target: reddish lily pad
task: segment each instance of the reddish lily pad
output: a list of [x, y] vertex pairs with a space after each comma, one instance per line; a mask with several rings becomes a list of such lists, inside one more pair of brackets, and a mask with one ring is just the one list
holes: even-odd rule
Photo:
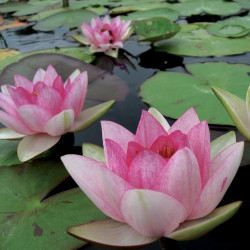
[[[23, 164], [19, 164], [16, 158], [1, 157], [3, 153], [0, 153], [0, 200], [5, 202], [0, 202], [0, 245], [1, 249], [49, 249], [55, 246], [59, 249], [72, 249], [87, 244], [66, 234], [66, 228], [73, 223], [86, 222], [93, 220], [106, 218], [78, 188], [66, 191], [45, 199], [44, 198], [51, 190], [66, 178], [68, 174], [60, 160], [54, 156], [50, 158], [37, 159]], [[16, 149], [15, 141], [0, 141], [0, 147], [5, 150], [4, 155], [11, 156]]]
[[4, 68], [0, 75], [0, 80], [1, 84], [14, 84], [13, 75], [15, 74], [19, 74], [23, 75], [29, 79], [33, 79], [34, 75], [38, 68], [42, 68], [46, 69], [50, 63], [62, 77], [64, 81], [68, 78], [73, 71], [78, 68], [81, 71], [88, 71], [88, 85], [87, 100], [91, 99], [95, 101], [108, 101], [114, 99], [120, 101], [126, 97], [128, 93], [128, 86], [121, 79], [116, 76], [109, 73], [97, 67], [76, 59], [68, 56], [58, 54], [48, 53], [42, 54], [37, 54], [26, 57], [22, 59], [18, 62], [11, 64]]

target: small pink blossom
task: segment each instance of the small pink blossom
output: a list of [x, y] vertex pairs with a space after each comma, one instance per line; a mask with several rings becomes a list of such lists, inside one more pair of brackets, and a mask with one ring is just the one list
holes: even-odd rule
[[227, 190], [237, 171], [243, 154], [243, 142], [223, 144], [213, 144], [210, 149], [210, 136], [207, 121], [200, 122], [195, 111], [191, 108], [170, 127], [162, 115], [157, 110], [151, 110], [152, 114], [143, 110], [137, 130], [135, 135], [116, 123], [109, 121], [102, 121], [102, 132], [105, 158], [106, 164], [80, 155], [63, 155], [62, 160], [70, 174], [81, 188], [100, 210], [113, 219], [128, 224], [142, 235], [153, 237], [167, 236], [177, 228], [182, 222], [203, 217], [212, 212], [219, 203]]
[[[0, 106], [3, 110], [0, 110], [0, 122], [9, 128], [0, 130], [0, 139], [19, 139], [25, 137], [19, 145], [18, 151], [20, 160], [26, 159], [30, 159], [30, 156], [34, 157], [32, 150], [28, 147], [32, 147], [36, 151], [34, 145], [28, 145], [28, 141], [37, 143], [38, 151], [45, 151], [59, 141], [60, 137], [65, 133], [79, 130], [87, 120], [83, 115], [82, 110], [87, 91], [88, 80], [86, 71], [82, 73], [77, 69], [63, 84], [62, 79], [50, 64], [46, 71], [39, 69], [36, 73], [32, 81], [21, 75], [15, 74], [14, 77], [15, 86], [6, 85], [2, 86], [2, 91], [0, 94]], [[24, 153], [28, 148], [29, 154]]]
[[120, 16], [118, 16], [111, 21], [106, 15], [102, 21], [98, 16], [96, 19], [92, 19], [91, 26], [85, 23], [82, 24], [82, 31], [86, 38], [87, 38], [90, 45], [90, 51], [94, 53], [95, 52], [103, 52], [108, 55], [113, 57], [117, 57], [119, 48], [123, 47], [123, 42], [130, 36], [132, 32], [132, 28], [130, 26], [130, 21], [125, 22], [120, 20]]

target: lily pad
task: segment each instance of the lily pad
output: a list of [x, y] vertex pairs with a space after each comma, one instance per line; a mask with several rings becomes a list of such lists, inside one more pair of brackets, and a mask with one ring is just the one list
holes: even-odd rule
[[127, 5], [118, 7], [111, 10], [110, 9], [110, 14], [122, 14], [131, 12], [136, 11], [143, 11], [158, 8], [163, 8], [170, 7], [170, 4], [166, 3], [152, 3], [154, 2], [149, 3], [145, 3], [144, 1], [140, 3], [141, 2], [136, 1], [136, 4]]
[[155, 44], [155, 50], [158, 51], [167, 52], [171, 54], [205, 57], [210, 56], [219, 56], [241, 54], [250, 51], [250, 39], [246, 37], [232, 39], [220, 37], [216, 37], [209, 34], [206, 29], [212, 24], [206, 23], [197, 23], [193, 24], [185, 24], [181, 25], [181, 31], [177, 33], [174, 37], [170, 39], [165, 41], [161, 41]]
[[206, 63], [201, 63], [187, 64], [186, 68], [192, 75], [183, 73], [167, 72], [159, 72], [155, 75], [144, 82], [141, 86], [140, 91], [140, 96], [144, 99], [142, 100], [157, 109], [164, 115], [176, 119], [182, 115], [185, 111], [191, 107], [194, 107], [201, 121], [202, 120], [206, 120], [211, 124], [219, 124], [234, 125], [230, 117], [223, 106], [214, 94], [210, 86], [215, 86], [220, 87], [230, 92], [234, 93], [244, 100], [249, 84], [250, 77], [247, 75], [250, 70], [250, 66], [241, 64], [230, 64], [223, 62], [208, 62]]
[[168, 20], [174, 21], [178, 19], [179, 13], [176, 11], [169, 8], [155, 8], [157, 9], [153, 9], [142, 11], [138, 11], [130, 13], [126, 16], [122, 16], [121, 18], [126, 21], [129, 20], [138, 20], [145, 19], [153, 17], [164, 17], [170, 19]]
[[190, 1], [181, 3], [173, 4], [172, 4], [170, 8], [174, 10], [179, 11], [180, 15], [180, 16], [184, 16], [199, 15], [199, 14], [204, 13], [215, 15], [226, 15], [233, 14], [237, 12], [242, 8], [239, 4], [233, 2], [219, 1], [209, 0], [211, 1]]
[[0, 49], [0, 61], [2, 61], [8, 58], [11, 58], [12, 57], [20, 54], [17, 50], [5, 48], [6, 49]]
[[[12, 63], [16, 62], [28, 56], [36, 54], [45, 53], [55, 53], [65, 55], [67, 55], [83, 61], [89, 63], [91, 63], [95, 58], [95, 56], [89, 52], [89, 50], [85, 48], [70, 47], [66, 47], [64, 48], [54, 49], [50, 49], [35, 51], [33, 52], [20, 54], [19, 52], [14, 53], [8, 54], [11, 58], [5, 59], [1, 61], [0, 62], [0, 72], [5, 67]], [[0, 58], [1, 60], [1, 56]]]
[[219, 21], [212, 25], [208, 27], [208, 32], [213, 35], [221, 37], [241, 37], [246, 35], [250, 33], [250, 15], [242, 17], [235, 17], [228, 19], [224, 21]]
[[81, 71], [88, 71], [88, 84], [87, 99], [98, 101], [108, 101], [114, 99], [119, 101], [124, 99], [128, 93], [128, 86], [121, 79], [116, 76], [109, 73], [97, 67], [84, 62], [69, 56], [62, 55], [53, 53], [44, 53], [42, 54], [37, 54], [25, 57], [18, 62], [11, 64], [4, 68], [0, 75], [0, 80], [1, 84], [14, 84], [13, 75], [16, 74], [20, 74], [32, 80], [35, 73], [39, 68], [47, 68], [48, 64], [51, 64], [56, 70], [58, 74], [62, 76], [64, 82], [74, 70], [78, 68]]
[[[79, 247], [87, 243], [78, 240], [66, 234], [66, 228], [73, 223], [86, 222], [93, 220], [106, 218], [79, 189], [73, 189], [66, 191], [45, 199], [44, 198], [54, 187], [68, 177], [68, 174], [60, 160], [54, 158], [39, 159], [23, 164], [16, 164], [16, 159], [10, 160], [6, 158], [0, 158], [0, 200], [5, 202], [0, 202], [0, 243], [1, 249], [49, 249], [54, 246], [59, 249], [71, 249]], [[8, 143], [13, 144], [13, 141], [0, 141], [1, 148], [6, 147], [10, 150], [5, 150], [5, 154], [10, 156], [14, 148], [13, 145], [9, 146]], [[15, 164], [11, 166], [5, 166], [11, 164]]]
[[30, 6], [27, 3], [18, 1], [19, 2], [7, 2], [0, 6], [0, 12], [3, 13], [15, 12], [16, 11], [21, 10], [27, 7], [28, 6]]
[[235, 0], [233, 1], [239, 3], [242, 7], [246, 9], [250, 9], [250, 1], [248, 0]]
[[45, 10], [40, 12], [35, 15], [34, 15], [27, 20], [31, 21], [39, 21], [43, 19], [58, 13], [65, 11], [67, 11], [67, 9], [65, 8], [56, 8], [58, 9]]
[[88, 23], [90, 22], [92, 18], [96, 18], [97, 14], [88, 10], [82, 9], [78, 10], [71, 10], [63, 11], [47, 17], [38, 22], [34, 27], [35, 29], [45, 31], [51, 31], [63, 25], [67, 26], [69, 28], [74, 28], [79, 26], [84, 22]]
[[143, 37], [138, 41], [146, 41], [155, 42], [173, 37], [180, 29], [180, 26], [177, 24], [173, 24], [170, 20], [163, 17], [151, 17], [153, 18], [137, 21], [134, 25], [134, 32], [138, 34]]
[[23, 16], [28, 15], [35, 14], [43, 10], [44, 10], [45, 6], [35, 5], [27, 5], [26, 7], [17, 11], [12, 15], [15, 16]]

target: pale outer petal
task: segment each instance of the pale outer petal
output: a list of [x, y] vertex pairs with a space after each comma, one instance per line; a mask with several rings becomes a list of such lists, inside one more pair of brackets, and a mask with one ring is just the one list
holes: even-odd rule
[[74, 122], [74, 110], [70, 109], [69, 110], [65, 110], [54, 116], [49, 120], [47, 122], [44, 126], [44, 132], [45, 132], [52, 136], [59, 136], [64, 134], [68, 132], [73, 128]]
[[[216, 169], [211, 176], [207, 183], [204, 187], [194, 206], [193, 210], [191, 214], [188, 219], [194, 219], [203, 217], [210, 213], [219, 203], [223, 197], [231, 183], [237, 171], [241, 161], [243, 153], [244, 146], [244, 142], [239, 142], [231, 145], [224, 150], [218, 155], [215, 157], [211, 163], [212, 168]], [[213, 168], [212, 165], [216, 165]]]
[[180, 202], [168, 195], [163, 193], [150, 190], [134, 189], [126, 192], [123, 197], [121, 201], [120, 208], [126, 222], [137, 231], [142, 234], [147, 236], [158, 237], [166, 236], [178, 227], [180, 223], [186, 219], [187, 215], [187, 211]]
[[126, 155], [127, 151], [128, 144], [130, 141], [134, 141], [135, 136], [129, 131], [125, 128], [118, 124], [110, 121], [101, 121], [102, 133], [104, 148], [105, 156], [106, 154], [105, 149], [106, 151], [105, 139], [110, 139], [114, 141], [118, 144], [120, 145]]
[[44, 80], [45, 75], [45, 71], [44, 70], [40, 68], [36, 73], [33, 79], [33, 84], [35, 84], [40, 81], [43, 82]]
[[164, 117], [157, 109], [150, 107], [148, 111], [151, 114], [156, 118], [166, 131], [168, 131], [170, 128], [170, 126], [167, 121]]
[[175, 131], [175, 130], [179, 130], [185, 134], [187, 134], [190, 130], [193, 127], [199, 123], [200, 123], [199, 119], [194, 109], [192, 108], [191, 108], [183, 114], [170, 128], [168, 131], [168, 135], [169, 134]]
[[163, 168], [158, 177], [153, 188], [154, 190], [165, 193], [176, 199], [183, 204], [186, 209], [190, 213], [196, 201], [196, 200], [202, 189], [199, 167], [197, 160], [193, 152], [188, 148], [183, 148], [175, 153], [170, 159], [165, 167]]
[[92, 201], [100, 210], [110, 217], [116, 220], [120, 221], [124, 221], [119, 209], [119, 203], [121, 198], [126, 191], [132, 188], [130, 184], [106, 168], [106, 166], [102, 163], [86, 157], [78, 155], [66, 155], [61, 158], [65, 166], [69, 173], [75, 181], [83, 191]]

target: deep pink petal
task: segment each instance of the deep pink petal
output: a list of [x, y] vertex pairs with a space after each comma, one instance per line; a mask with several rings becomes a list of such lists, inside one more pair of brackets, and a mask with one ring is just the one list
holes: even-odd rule
[[44, 132], [44, 125], [52, 116], [53, 115], [43, 108], [36, 105], [30, 104], [26, 104], [28, 105], [24, 105], [18, 108], [18, 111], [23, 121], [29, 129], [35, 132]]
[[109, 139], [106, 139], [105, 144], [106, 142], [106, 149], [105, 154], [106, 152], [105, 160], [106, 158], [106, 164], [109, 169], [116, 174], [125, 180], [128, 169], [126, 162], [126, 156], [121, 147], [115, 142]]
[[148, 112], [144, 110], [143, 109], [142, 113], [138, 127], [136, 132], [135, 141], [139, 144], [144, 147], [150, 148], [153, 143], [158, 137], [163, 135], [167, 136], [167, 133], [160, 123]]
[[167, 164], [159, 174], [159, 175], [155, 182], [153, 189], [157, 191], [165, 193], [180, 201], [189, 213], [191, 211], [196, 200], [201, 191], [202, 186], [201, 181], [198, 163], [195, 156], [191, 150], [187, 148], [183, 148], [175, 153], [170, 159]]
[[106, 168], [106, 166], [102, 163], [89, 158], [78, 155], [66, 155], [61, 158], [66, 168], [72, 177], [79, 186], [83, 191], [92, 201], [100, 210], [110, 217], [116, 220], [120, 221], [124, 221], [123, 217], [119, 209], [119, 203], [121, 198], [126, 191], [132, 188], [132, 186], [124, 180]]
[[69, 109], [73, 109], [75, 113], [75, 118], [78, 116], [82, 109], [86, 95], [87, 89], [87, 74], [88, 73], [84, 72], [79, 75], [76, 78], [71, 84], [70, 90], [68, 92], [64, 100], [63, 101], [62, 108], [60, 109], [64, 110]]
[[180, 223], [184, 221], [187, 215], [187, 212], [180, 202], [170, 196], [166, 195], [166, 194], [150, 190], [133, 189], [126, 192], [121, 201], [121, 211], [124, 217], [126, 222], [137, 231], [143, 235], [159, 237], [166, 236], [178, 227]]
[[8, 86], [7, 87], [7, 88], [9, 92], [12, 99], [17, 107], [19, 107], [26, 104], [30, 104], [31, 102], [32, 94], [30, 93], [26, 90], [20, 87], [16, 89], [12, 87]]
[[26, 90], [30, 93], [32, 93], [33, 89], [33, 84], [30, 80], [23, 76], [18, 74], [14, 74], [14, 78], [15, 86], [16, 88], [20, 87]]
[[163, 157], [160, 156], [160, 155], [149, 150], [144, 150], [137, 155], [132, 162], [129, 167], [129, 169], [127, 177], [128, 182], [135, 186], [137, 188], [141, 188], [150, 189], [154, 185], [155, 181], [162, 169], [166, 164], [166, 162]]
[[200, 123], [199, 119], [194, 109], [192, 108], [191, 108], [183, 114], [170, 128], [168, 131], [168, 135], [169, 134], [175, 131], [175, 130], [179, 130], [186, 134], [190, 131], [190, 129], [199, 123]]
[[60, 93], [61, 97], [64, 98], [64, 93], [65, 95], [64, 90], [64, 84], [62, 80], [61, 76], [58, 76], [55, 80], [52, 87], [54, 89], [59, 93]]
[[5, 126], [10, 128], [15, 131], [21, 134], [28, 135], [35, 133], [29, 129], [23, 122], [15, 117], [12, 116], [3, 111], [0, 110], [0, 122], [5, 125]]
[[110, 121], [101, 121], [102, 133], [103, 142], [104, 146], [104, 152], [106, 149], [105, 140], [108, 139], [110, 139], [114, 141], [121, 146], [125, 154], [127, 152], [128, 144], [130, 141], [134, 141], [134, 137], [135, 137], [132, 133], [125, 128], [118, 124]]
[[197, 159], [200, 167], [200, 173], [202, 181], [202, 183], [203, 187], [206, 183], [209, 177], [209, 173], [210, 155], [210, 133], [207, 121], [203, 121], [192, 128], [189, 132], [187, 136], [188, 136], [189, 142], [191, 146], [192, 150], [196, 156]]
[[142, 146], [137, 143], [133, 141], [132, 141], [128, 143], [127, 154], [127, 156], [126, 161], [128, 166], [130, 165], [133, 160], [141, 151], [145, 150], [146, 149], [142, 147]]
[[52, 136], [59, 136], [64, 134], [68, 132], [73, 128], [74, 122], [74, 112], [71, 108], [71, 110], [65, 110], [54, 116], [50, 119], [47, 122], [44, 126], [44, 132], [45, 132]]
[[8, 94], [2, 93], [0, 91], [0, 108], [1, 108], [9, 114], [15, 117], [18, 117], [18, 115], [17, 111], [16, 106], [12, 99]]
[[44, 79], [43, 81], [48, 87], [52, 87], [55, 79], [56, 79], [58, 75], [56, 71], [53, 67], [52, 65], [49, 65], [45, 73]]
[[231, 183], [239, 167], [243, 152], [244, 146], [244, 142], [240, 142], [231, 145], [225, 149], [214, 158], [211, 163], [211, 168], [215, 169], [215, 170], [206, 184], [203, 189], [195, 204], [192, 212], [188, 219], [194, 219], [206, 216], [208, 214], [218, 205]]
[[45, 75], [45, 71], [44, 70], [40, 68], [36, 73], [34, 77], [32, 82], [34, 83], [32, 84], [35, 84], [40, 81], [43, 82], [44, 80]]

